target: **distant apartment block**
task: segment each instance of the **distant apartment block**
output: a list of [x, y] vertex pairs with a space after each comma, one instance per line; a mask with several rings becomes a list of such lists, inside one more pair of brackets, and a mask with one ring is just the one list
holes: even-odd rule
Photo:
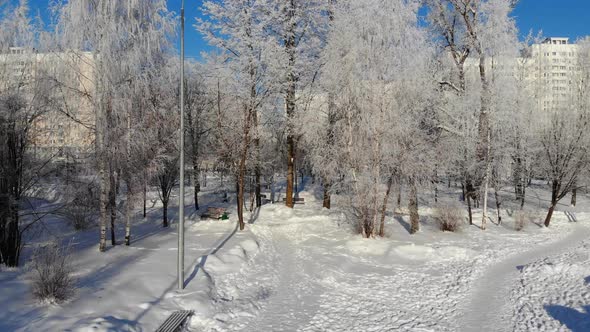
[[[532, 46], [528, 53], [524, 53], [517, 57], [486, 58], [486, 64], [488, 79], [492, 80], [503, 75], [513, 75], [524, 85], [535, 107], [534, 112], [542, 118], [556, 112], [566, 112], [574, 107], [578, 96], [579, 81], [578, 76], [580, 69], [578, 58], [578, 46], [569, 42], [569, 38], [558, 38], [552, 37]], [[475, 58], [469, 58], [465, 63], [467, 77], [472, 80], [479, 80], [479, 60]]]
[[543, 43], [533, 45], [532, 52], [532, 62], [530, 67], [530, 71], [535, 74], [538, 92], [538, 109], [545, 111], [550, 111], [565, 112], [572, 107], [577, 97], [577, 74], [580, 70], [577, 55], [577, 45], [569, 43], [569, 38], [547, 38]]
[[[8, 89], [18, 89], [30, 103], [42, 93], [51, 95], [46, 101], [52, 105], [38, 105], [45, 110], [34, 122], [30, 138], [32, 142], [31, 147], [35, 153], [49, 154], [58, 158], [77, 157], [85, 154], [93, 149], [94, 134], [92, 128], [94, 124], [94, 113], [87, 97], [93, 93], [93, 69], [94, 61], [91, 53], [84, 52], [40, 53], [35, 50], [17, 47], [12, 47], [5, 53], [0, 53], [0, 91]], [[50, 89], [41, 93], [41, 89]]]

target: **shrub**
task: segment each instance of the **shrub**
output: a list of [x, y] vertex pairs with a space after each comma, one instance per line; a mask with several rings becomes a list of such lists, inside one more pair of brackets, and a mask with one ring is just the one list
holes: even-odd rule
[[69, 249], [61, 247], [56, 244], [38, 248], [33, 254], [32, 263], [33, 276], [32, 279], [32, 292], [35, 298], [44, 302], [55, 303], [59, 303], [68, 299], [73, 295], [75, 288], [75, 283], [72, 277], [73, 268], [69, 254]]
[[464, 220], [463, 210], [459, 207], [447, 205], [442, 205], [444, 206], [439, 206], [434, 209], [433, 217], [440, 229], [440, 230], [444, 231], [455, 232], [459, 230], [463, 224]]
[[65, 209], [63, 214], [75, 230], [82, 230], [90, 228], [93, 224], [94, 218], [96, 211], [95, 209], [86, 205], [75, 205], [74, 203], [70, 203]]
[[70, 196], [73, 196], [66, 205], [63, 211], [63, 214], [74, 228], [74, 229], [79, 230], [90, 228], [94, 222], [94, 218], [98, 212], [98, 199], [96, 196], [96, 190], [89, 184], [80, 186], [80, 188], [70, 190]]

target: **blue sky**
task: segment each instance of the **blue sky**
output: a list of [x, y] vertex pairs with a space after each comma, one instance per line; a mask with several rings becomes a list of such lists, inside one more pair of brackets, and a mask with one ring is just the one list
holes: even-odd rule
[[[520, 0], [513, 14], [516, 20], [522, 35], [526, 35], [531, 28], [536, 34], [541, 29], [544, 36], [563, 37], [569, 37], [574, 40], [582, 36], [590, 35], [590, 0]], [[186, 28], [186, 52], [187, 56], [199, 58], [199, 54], [210, 49], [200, 35], [193, 27], [195, 17], [199, 16], [202, 0], [185, 0]], [[40, 12], [44, 17], [48, 0], [29, 0], [32, 9]], [[170, 10], [179, 13], [181, 0], [168, 0]]]

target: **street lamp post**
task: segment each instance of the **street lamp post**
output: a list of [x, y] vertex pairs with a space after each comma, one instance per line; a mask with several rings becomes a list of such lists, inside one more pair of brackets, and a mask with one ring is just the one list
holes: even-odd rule
[[178, 288], [182, 290], [184, 287], [184, 22], [184, 0], [181, 0], [181, 33], [180, 50], [181, 54], [180, 69], [181, 70], [180, 77], [180, 156], [179, 161], [180, 173], [179, 211], [178, 236], [178, 265], [177, 263], [178, 271]]

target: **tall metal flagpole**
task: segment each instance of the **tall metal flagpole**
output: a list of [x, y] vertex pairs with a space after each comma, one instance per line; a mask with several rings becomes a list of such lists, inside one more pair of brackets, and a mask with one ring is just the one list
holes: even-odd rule
[[179, 159], [180, 167], [180, 181], [179, 204], [178, 242], [178, 288], [182, 290], [184, 287], [184, 22], [184, 0], [181, 0], [181, 39], [180, 44], [181, 60], [180, 67], [181, 71], [180, 80], [180, 161]]

